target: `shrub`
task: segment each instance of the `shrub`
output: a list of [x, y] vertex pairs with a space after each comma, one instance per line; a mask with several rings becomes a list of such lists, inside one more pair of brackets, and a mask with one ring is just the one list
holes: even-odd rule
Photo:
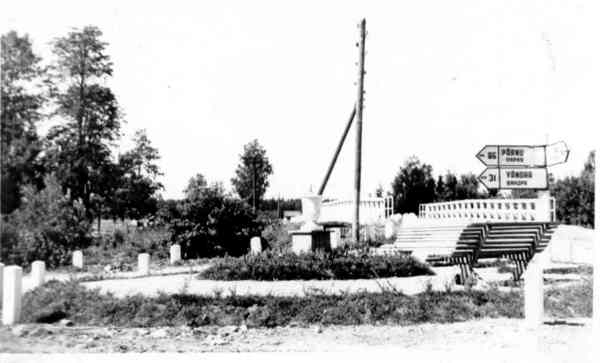
[[300, 228], [300, 224], [296, 223], [285, 223], [280, 220], [273, 220], [267, 223], [262, 233], [262, 237], [265, 241], [268, 248], [276, 252], [285, 252], [291, 250], [291, 238], [290, 231], [298, 230]]
[[278, 254], [267, 252], [261, 254], [244, 256], [239, 258], [228, 257], [216, 260], [211, 267], [200, 274], [198, 278], [203, 278], [219, 280], [265, 280], [358, 279], [384, 277], [402, 277], [433, 274], [432, 270], [426, 265], [408, 256], [403, 255], [385, 256], [374, 256], [365, 252], [354, 254], [335, 249], [332, 253], [324, 254], [307, 253], [298, 255], [291, 253], [284, 253]]
[[303, 324], [349, 325], [382, 323], [403, 325], [427, 322], [445, 323], [487, 317], [500, 317], [517, 318], [522, 317], [522, 295], [517, 292], [504, 293], [497, 290], [461, 292], [437, 292], [429, 290], [417, 295], [411, 296], [386, 291], [379, 293], [360, 293], [337, 295], [314, 294], [302, 297], [260, 296], [244, 296], [210, 297], [182, 294], [168, 295], [164, 293], [152, 298], [139, 295], [117, 298], [109, 294], [100, 293], [99, 289], [89, 291], [74, 281], [62, 282], [52, 281], [25, 294], [23, 301], [23, 315], [25, 322], [52, 322], [64, 317], [68, 318], [79, 324], [131, 327], [172, 326], [186, 325], [190, 326], [246, 324], [250, 327], [268, 327], [283, 326], [293, 322]]
[[91, 241], [89, 234], [90, 228], [90, 223], [85, 217], [85, 212], [82, 204], [77, 202], [71, 202], [68, 196], [62, 193], [61, 187], [55, 177], [51, 175], [45, 178], [45, 188], [38, 192], [34, 186], [29, 185], [24, 187], [22, 191], [23, 200], [20, 207], [14, 211], [3, 221], [2, 234], [2, 247], [0, 251], [0, 258], [7, 263], [27, 266], [34, 260], [44, 260], [49, 268], [69, 263], [72, 250], [85, 248]]
[[172, 221], [170, 228], [172, 235], [172, 242], [179, 243], [182, 249], [182, 257], [187, 258], [222, 256], [226, 255], [239, 256], [248, 252], [251, 237], [258, 234], [258, 225], [256, 218], [251, 209], [247, 204], [238, 199], [233, 198], [225, 194], [221, 186], [215, 185], [202, 189], [193, 199], [185, 199], [180, 206], [180, 213], [181, 217]]

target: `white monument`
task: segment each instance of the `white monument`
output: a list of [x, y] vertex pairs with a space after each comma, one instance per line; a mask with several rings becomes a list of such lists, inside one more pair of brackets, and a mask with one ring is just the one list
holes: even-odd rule
[[318, 225], [317, 222], [320, 216], [322, 200], [322, 196], [310, 192], [302, 198], [302, 225], [299, 231], [295, 231], [291, 232], [292, 238], [292, 251], [295, 253], [300, 253], [309, 252], [318, 249], [331, 249], [329, 232], [324, 230], [322, 226]]
[[181, 247], [179, 244], [175, 244], [170, 247], [170, 264], [173, 264], [181, 260]]
[[39, 260], [33, 262], [31, 268], [31, 273], [32, 285], [34, 288], [43, 285], [45, 281], [45, 263], [44, 261], [40, 261]]
[[301, 230], [306, 232], [316, 230], [322, 230], [322, 228], [316, 224], [318, 219], [319, 219], [320, 215], [322, 200], [322, 196], [310, 193], [301, 198], [302, 207], [302, 217], [303, 225], [301, 226]]
[[11, 325], [16, 323], [19, 321], [21, 309], [22, 285], [22, 268], [18, 266], [8, 266], [4, 268], [3, 288], [2, 321], [3, 325]]

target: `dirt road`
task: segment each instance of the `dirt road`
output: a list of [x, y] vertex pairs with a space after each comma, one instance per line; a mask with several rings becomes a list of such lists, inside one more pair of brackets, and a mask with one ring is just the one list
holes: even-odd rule
[[409, 350], [433, 353], [443, 357], [462, 354], [482, 361], [502, 357], [523, 357], [524, 353], [544, 356], [546, 362], [591, 362], [592, 333], [590, 319], [571, 320], [570, 324], [544, 325], [537, 331], [526, 328], [520, 319], [484, 319], [475, 321], [449, 324], [427, 324], [407, 326], [374, 326], [370, 325], [321, 327], [317, 326], [250, 329], [243, 326], [188, 328], [125, 328], [63, 327], [48, 325], [24, 325], [0, 328], [0, 353], [58, 353], [89, 352], [104, 353], [127, 352], [176, 352], [183, 353], [212, 352], [331, 352], [402, 351]]

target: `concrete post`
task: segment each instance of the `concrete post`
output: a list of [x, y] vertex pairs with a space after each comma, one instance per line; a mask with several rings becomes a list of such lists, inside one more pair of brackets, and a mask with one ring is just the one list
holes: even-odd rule
[[43, 285], [45, 281], [45, 261], [41, 261], [37, 260], [39, 261], [34, 261], [32, 264], [31, 274], [32, 284], [33, 288]]
[[2, 321], [3, 325], [11, 325], [16, 323], [19, 321], [21, 309], [22, 287], [22, 268], [18, 266], [8, 266], [4, 268], [3, 288]]
[[251, 254], [260, 254], [262, 250], [261, 241], [260, 237], [252, 237], [250, 242], [251, 250]]
[[[600, 203], [598, 203], [598, 199], [596, 199], [595, 206], [595, 218], [594, 241], [593, 278], [593, 327], [594, 335], [597, 336], [600, 334]], [[595, 194], [597, 197], [600, 193], [600, 173], [595, 173]]]
[[72, 259], [72, 263], [74, 267], [81, 269], [83, 269], [84, 262], [83, 261], [83, 254], [81, 250], [77, 250], [73, 252]]
[[170, 263], [173, 264], [181, 260], [181, 247], [179, 244], [175, 244], [170, 247]]
[[0, 263], [0, 301], [2, 301], [3, 293], [3, 276], [4, 264], [2, 263]]
[[523, 275], [524, 279], [524, 312], [526, 325], [531, 328], [537, 328], [543, 323], [544, 311], [543, 269], [542, 258], [537, 254], [529, 263]]
[[140, 275], [149, 275], [149, 271], [150, 255], [147, 253], [142, 253], [138, 255], [138, 271]]

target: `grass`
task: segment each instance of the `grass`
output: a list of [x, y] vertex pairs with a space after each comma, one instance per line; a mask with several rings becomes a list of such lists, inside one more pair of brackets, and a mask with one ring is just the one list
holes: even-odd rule
[[434, 274], [429, 266], [405, 255], [381, 256], [375, 256], [366, 252], [350, 253], [339, 251], [335, 251], [327, 254], [311, 253], [297, 255], [292, 253], [277, 254], [268, 252], [235, 258], [229, 257], [214, 260], [212, 266], [197, 277], [201, 279], [226, 280], [298, 280], [355, 279], [363, 279], [391, 277], [402, 277]]
[[137, 295], [120, 298], [94, 290], [88, 290], [75, 281], [65, 282], [52, 281], [25, 294], [23, 302], [23, 316], [27, 322], [41, 322], [50, 323], [66, 317], [78, 324], [129, 327], [226, 325], [245, 324], [250, 327], [270, 327], [283, 326], [293, 323], [301, 325], [316, 324], [330, 325], [393, 324], [407, 325], [428, 322], [447, 323], [487, 317], [502, 317], [517, 318], [522, 317], [522, 295], [518, 292], [501, 292], [497, 290], [481, 291], [437, 292], [430, 289], [420, 294], [409, 296], [387, 290], [380, 293], [349, 293], [341, 295], [327, 295], [317, 292], [304, 297], [248, 296], [229, 295], [225, 297], [206, 297], [182, 293], [173, 295], [161, 294], [155, 298]]
[[552, 287], [545, 292], [544, 301], [544, 307], [547, 314], [553, 317], [558, 318], [591, 317], [592, 313], [593, 283], [592, 278], [584, 278], [583, 282], [570, 284], [559, 287]]

